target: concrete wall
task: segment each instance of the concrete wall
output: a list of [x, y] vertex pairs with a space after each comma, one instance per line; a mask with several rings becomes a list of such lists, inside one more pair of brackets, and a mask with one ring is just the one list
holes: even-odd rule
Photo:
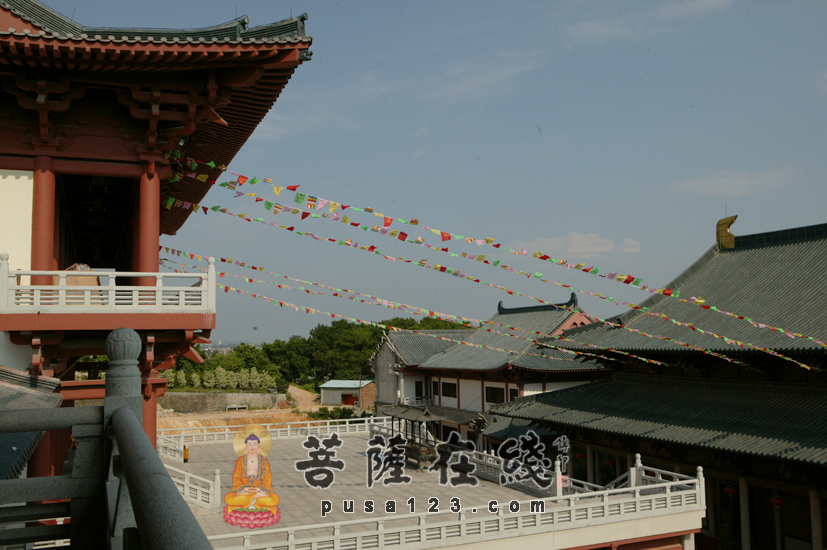
[[287, 401], [284, 394], [229, 393], [197, 392], [190, 393], [185, 392], [169, 392], [158, 398], [158, 402], [163, 408], [185, 413], [193, 413], [217, 411], [225, 411], [227, 406], [241, 406], [245, 405], [249, 408], [277, 408], [279, 401]]
[[404, 397], [408, 397], [412, 405], [416, 397], [415, 392], [415, 382], [419, 381], [423, 383], [423, 394], [427, 395], [427, 388], [424, 387], [425, 381], [425, 375], [411, 375], [407, 376], [404, 376]]
[[320, 401], [321, 405], [330, 406], [341, 406], [341, 399], [342, 393], [340, 389], [335, 389], [321, 388], [321, 392]]
[[22, 346], [12, 344], [8, 333], [4, 331], [0, 331], [0, 365], [18, 370], [26, 370], [31, 366], [32, 350], [30, 346]]
[[4, 252], [9, 254], [10, 270], [31, 270], [31, 240], [33, 193], [33, 173], [26, 171], [0, 170], [0, 219], [0, 253]]
[[398, 386], [397, 376], [389, 373], [390, 365], [398, 362], [398, 358], [395, 353], [391, 350], [389, 344], [385, 340], [373, 360], [373, 365], [375, 370], [376, 382], [376, 391], [375, 400], [387, 404], [395, 404]]
[[[31, 238], [33, 191], [33, 173], [28, 171], [0, 170], [0, 242], [0, 253], [8, 253], [10, 270], [29, 270], [31, 266]], [[30, 347], [13, 345], [9, 340], [9, 334], [0, 331], [0, 365], [20, 370], [27, 369], [30, 365], [32, 352]], [[27, 284], [29, 280], [20, 281]]]
[[481, 412], [482, 408], [481, 389], [481, 385], [479, 380], [460, 379], [459, 396], [460, 394], [460, 405], [463, 410]]

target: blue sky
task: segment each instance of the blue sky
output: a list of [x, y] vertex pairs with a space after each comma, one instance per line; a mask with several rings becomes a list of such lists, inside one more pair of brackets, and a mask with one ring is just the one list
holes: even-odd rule
[[[825, 223], [827, 116], [827, 3], [812, 1], [677, 0], [661, 2], [269, 2], [239, 1], [236, 8], [256, 26], [307, 12], [314, 58], [298, 68], [276, 104], [229, 168], [234, 171], [292, 186], [321, 198], [362, 207], [466, 236], [490, 237], [510, 248], [534, 251], [640, 277], [651, 286], [664, 286], [715, 242], [715, 222], [727, 213], [740, 216], [731, 231], [740, 235]], [[163, 245], [199, 254], [232, 257], [279, 273], [463, 317], [489, 319], [500, 300], [512, 308], [535, 303], [479, 284], [224, 215], [193, 216], [176, 236], [162, 236]], [[50, 0], [49, 5], [85, 25], [191, 27], [208, 26], [234, 18], [236, 3], [206, 1], [136, 3]], [[280, 214], [272, 220], [334, 239], [353, 237], [361, 245], [377, 245], [385, 254], [442, 264], [544, 300], [565, 302], [570, 291], [547, 283], [331, 222]], [[303, 335], [327, 318], [281, 309], [250, 297], [220, 293], [214, 340], [258, 342]], [[585, 290], [637, 302], [649, 295], [613, 282], [482, 246], [452, 240], [451, 252], [477, 253]], [[259, 285], [235, 284], [238, 288], [317, 309], [375, 321], [399, 314], [388, 309]], [[203, 202], [272, 218], [260, 205], [247, 207], [228, 190], [214, 188]], [[606, 317], [624, 309], [588, 296], [579, 296], [585, 312]], [[440, 241], [420, 228], [407, 232], [435, 245]], [[355, 213], [352, 221], [376, 223], [380, 219]]]

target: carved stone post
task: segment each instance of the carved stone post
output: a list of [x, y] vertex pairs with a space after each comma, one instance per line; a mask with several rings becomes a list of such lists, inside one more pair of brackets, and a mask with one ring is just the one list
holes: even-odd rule
[[110, 426], [111, 416], [115, 410], [122, 408], [128, 408], [134, 412], [140, 422], [142, 417], [141, 373], [138, 367], [138, 358], [141, 352], [142, 344], [140, 337], [134, 330], [127, 328], [118, 328], [110, 333], [105, 342], [105, 349], [110, 362], [105, 381], [104, 419], [106, 425]]
[[105, 350], [109, 360], [105, 381], [104, 422], [109, 437], [108, 446], [111, 458], [108, 480], [106, 484], [108, 516], [114, 518], [109, 534], [112, 547], [131, 548], [137, 544], [137, 528], [129, 492], [123, 470], [117, 443], [112, 430], [112, 416], [120, 409], [130, 409], [139, 423], [142, 419], [143, 398], [141, 392], [141, 373], [138, 367], [142, 344], [140, 337], [134, 330], [127, 328], [118, 328], [110, 333], [105, 342]]

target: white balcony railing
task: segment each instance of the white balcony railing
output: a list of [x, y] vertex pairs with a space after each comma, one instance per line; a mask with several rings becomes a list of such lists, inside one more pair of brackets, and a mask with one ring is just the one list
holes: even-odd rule
[[[205, 273], [163, 273], [74, 271], [9, 271], [8, 254], [4, 253], [0, 255], [0, 313], [6, 314], [25, 313], [148, 313], [152, 312], [215, 313], [215, 277], [214, 258], [209, 258], [209, 270]], [[155, 279], [155, 286], [131, 286], [117, 285], [118, 279]], [[104, 286], [76, 286], [67, 284], [67, 278], [79, 278], [95, 281], [108, 280]], [[54, 280], [54, 285], [33, 285], [30, 280], [34, 276], [46, 276]], [[190, 286], [184, 286], [187, 280], [196, 282]]]
[[210, 480], [173, 467], [166, 464], [164, 464], [172, 480], [185, 500], [199, 506], [212, 510], [220, 510], [223, 503], [219, 493], [221, 488], [220, 481], [220, 470], [216, 469], [214, 473], [214, 479]]
[[[234, 550], [250, 548], [276, 550], [347, 549], [396, 547], [401, 549], [422, 550], [458, 545], [469, 545], [518, 537], [549, 534], [562, 531], [623, 522], [626, 538], [647, 537], [653, 534], [652, 526], [659, 523], [657, 518], [682, 514], [679, 530], [698, 530], [705, 507], [705, 486], [702, 468], [698, 466], [696, 478], [642, 466], [638, 456], [635, 467], [630, 469], [625, 487], [572, 493], [520, 502], [519, 511], [511, 513], [504, 502], [500, 502], [496, 513], [468, 513], [466, 505], [459, 514], [443, 511], [436, 514], [424, 513], [264, 530], [254, 532], [209, 536], [210, 543]], [[604, 530], [600, 546], [610, 546], [614, 536]], [[472, 509], [488, 510], [484, 501]], [[646, 521], [633, 524], [629, 522], [639, 519]]]
[[[362, 433], [368, 435], [378, 428], [389, 428], [391, 421], [391, 417], [367, 417], [340, 420], [289, 422], [279, 422], [264, 424], [264, 428], [269, 432], [272, 438], [301, 438], [310, 435], [325, 435], [335, 432], [341, 435], [348, 434]], [[183, 462], [183, 446], [196, 445], [232, 441], [237, 431], [246, 427], [246, 425], [229, 425], [217, 427], [194, 427], [161, 429], [157, 430], [157, 447], [160, 454], [168, 456], [174, 460]]]

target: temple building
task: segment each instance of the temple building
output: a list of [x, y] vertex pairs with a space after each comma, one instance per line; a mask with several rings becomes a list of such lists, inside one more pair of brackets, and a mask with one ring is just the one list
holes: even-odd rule
[[[577, 386], [605, 377], [610, 373], [599, 365], [567, 352], [541, 347], [532, 341], [537, 338], [560, 334], [566, 329], [586, 325], [591, 321], [580, 311], [576, 296], [572, 293], [570, 301], [563, 303], [505, 309], [501, 301], [490, 322], [475, 330], [441, 331], [423, 331], [417, 334], [394, 332], [388, 334], [373, 360], [377, 385], [377, 404], [396, 405], [382, 410], [390, 415], [408, 419], [414, 412], [405, 411], [409, 407], [428, 408], [429, 418], [440, 418], [429, 427], [437, 438], [447, 440], [451, 431], [458, 431], [461, 438], [473, 440], [479, 449], [495, 450], [503, 438], [502, 429], [492, 430], [490, 434], [483, 434], [479, 420], [493, 405], [510, 402], [520, 397]], [[522, 329], [512, 331], [508, 327]]]
[[[216, 316], [214, 270], [192, 277], [158, 273], [159, 235], [172, 235], [199, 209], [199, 203], [272, 106], [297, 67], [310, 58], [311, 38], [305, 35], [306, 15], [251, 28], [247, 16], [203, 29], [88, 28], [34, 0], [2, 0], [0, 6], [0, 254], [0, 366], [58, 379], [63, 408], [77, 400], [104, 397], [104, 380], [74, 381], [78, 358], [104, 354], [104, 339], [118, 326], [136, 330], [142, 341], [140, 364], [144, 403], [143, 428], [155, 444], [155, 399], [165, 391], [166, 383], [157, 373], [173, 366], [178, 355], [201, 361], [193, 345], [208, 342]], [[29, 465], [29, 476], [60, 474], [69, 444], [67, 431], [44, 436]], [[107, 365], [83, 365], [93, 373]]]
[[572, 443], [573, 475], [601, 485], [632, 465], [634, 453], [640, 453], [645, 463], [687, 473], [702, 465], [706, 478], [706, 517], [698, 548], [785, 549], [822, 548], [825, 517], [822, 501], [827, 491], [827, 376], [823, 371], [827, 354], [827, 295], [823, 291], [827, 262], [827, 224], [736, 237], [729, 231], [735, 216], [718, 222], [716, 243], [673, 281], [629, 311], [609, 320], [613, 325], [594, 324], [565, 331], [562, 336], [583, 343], [555, 342], [576, 351], [587, 349], [585, 344], [608, 347], [663, 362], [663, 367], [613, 355], [626, 364], [596, 359], [613, 372], [611, 378], [553, 393], [537, 394], [491, 408], [498, 421], [519, 421], [567, 435]]

